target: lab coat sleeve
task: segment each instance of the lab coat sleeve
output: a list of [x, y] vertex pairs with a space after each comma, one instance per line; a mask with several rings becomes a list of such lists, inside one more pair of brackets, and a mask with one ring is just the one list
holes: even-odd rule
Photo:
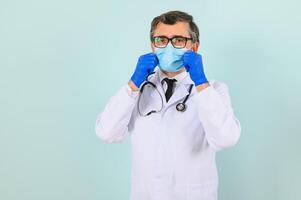
[[201, 91], [198, 92], [195, 99], [197, 103], [198, 113], [200, 119], [202, 124], [205, 131], [205, 136], [210, 146], [217, 151], [223, 149], [233, 146], [238, 142], [240, 136], [241, 130], [241, 126], [239, 121], [234, 114], [233, 108], [232, 107], [227, 85], [221, 82], [214, 81], [210, 86]]
[[121, 142], [125, 137], [128, 133], [128, 126], [130, 122], [131, 116], [137, 101], [138, 91], [133, 94], [130, 93], [127, 85], [124, 85], [115, 95], [110, 98], [104, 109], [97, 117], [95, 126], [96, 134], [100, 139], [107, 143], [114, 143]]

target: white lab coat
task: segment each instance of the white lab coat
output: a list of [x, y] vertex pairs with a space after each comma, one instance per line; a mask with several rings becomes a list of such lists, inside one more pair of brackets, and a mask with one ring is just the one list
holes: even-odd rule
[[[190, 76], [186, 76], [179, 87], [175, 90], [167, 104], [159, 78], [158, 69], [150, 80], [157, 85], [157, 87], [164, 99], [164, 109], [159, 113], [154, 113], [146, 117], [141, 117], [137, 111], [137, 98], [128, 94], [126, 84], [111, 98], [102, 113], [99, 114], [96, 121], [96, 134], [103, 140], [108, 143], [120, 142], [129, 134], [131, 141], [131, 159], [132, 163], [131, 180], [131, 200], [217, 200], [218, 186], [218, 175], [215, 160], [215, 155], [216, 151], [227, 148], [236, 144], [240, 136], [241, 129], [239, 121], [235, 116], [232, 108], [227, 86], [223, 83], [216, 81], [209, 81], [210, 86], [199, 93], [194, 86], [190, 96], [186, 103], [188, 109], [184, 112], [180, 112], [176, 110], [176, 104], [183, 101], [188, 92], [189, 84], [193, 84]], [[157, 95], [148, 94], [150, 101], [142, 106], [149, 106], [150, 110], [157, 105], [160, 100]]]

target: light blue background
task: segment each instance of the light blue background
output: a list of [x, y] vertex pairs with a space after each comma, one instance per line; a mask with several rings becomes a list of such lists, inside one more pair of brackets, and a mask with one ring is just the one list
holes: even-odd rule
[[199, 53], [203, 54], [205, 70], [208, 78], [223, 81], [229, 86], [235, 112], [242, 125], [242, 136], [236, 147], [218, 153], [217, 158], [220, 181], [219, 195], [221, 200], [301, 200], [300, 188], [301, 168], [300, 144], [301, 136], [300, 120], [301, 78], [301, 53], [300, 49], [301, 19], [299, 1], [289, 0], [284, 1], [260, 0], [223, 0], [177, 1], [173, 0], [159, 1], [103, 1], [96, 0], [78, 1], [64, 0], [40, 1], [0, 0], [0, 132], [0, 200], [57, 200], [114, 200], [129, 199], [130, 151], [129, 139], [120, 144], [112, 145], [105, 144], [96, 137], [94, 127], [96, 116], [104, 107], [109, 98], [128, 80], [134, 69], [138, 56], [149, 52], [149, 33], [150, 23], [153, 17], [170, 10], [183, 10], [193, 15], [201, 31], [201, 48]]

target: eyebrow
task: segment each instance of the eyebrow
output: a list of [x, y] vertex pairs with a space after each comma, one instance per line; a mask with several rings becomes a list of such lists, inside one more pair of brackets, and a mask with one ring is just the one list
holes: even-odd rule
[[[190, 36], [177, 35], [173, 35], [169, 38], [179, 37], [185, 37], [189, 38]], [[157, 36], [153, 36], [156, 37], [162, 37], [163, 36], [168, 38], [166, 35], [159, 35]]]

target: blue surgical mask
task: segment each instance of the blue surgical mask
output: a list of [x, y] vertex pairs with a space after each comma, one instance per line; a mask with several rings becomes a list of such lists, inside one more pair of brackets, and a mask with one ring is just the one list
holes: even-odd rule
[[183, 62], [183, 54], [189, 49], [184, 48], [180, 49], [175, 48], [170, 44], [169, 44], [164, 48], [156, 48], [155, 53], [159, 61], [158, 65], [161, 70], [169, 72], [175, 72], [181, 70], [182, 67], [184, 67]]

